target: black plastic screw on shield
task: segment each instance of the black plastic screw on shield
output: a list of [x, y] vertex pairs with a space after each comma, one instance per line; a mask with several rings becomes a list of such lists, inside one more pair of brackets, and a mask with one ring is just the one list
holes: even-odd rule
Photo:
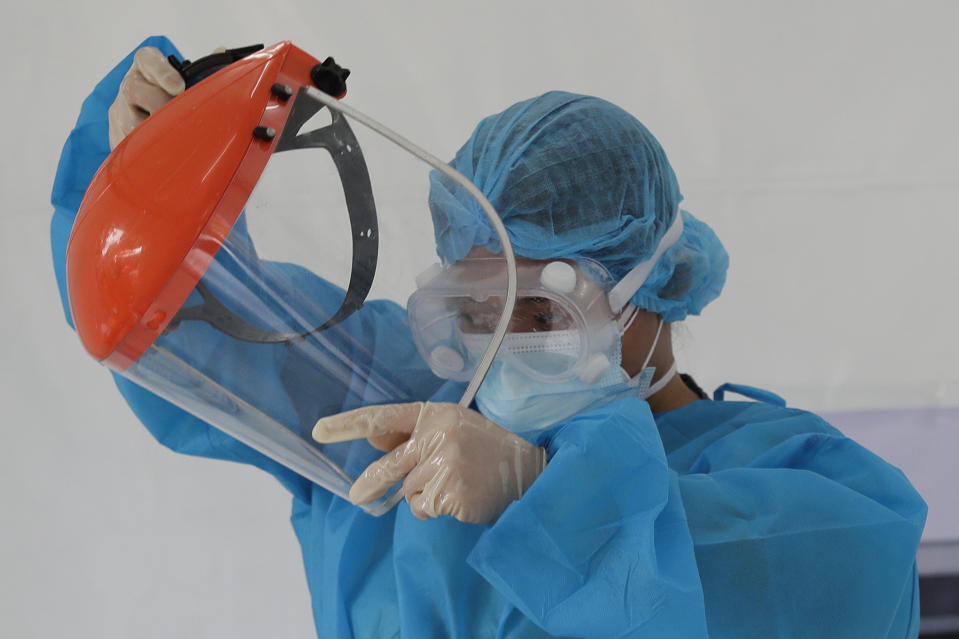
[[292, 87], [279, 83], [274, 83], [271, 88], [271, 93], [282, 102], [286, 102], [294, 94]]
[[273, 127], [259, 126], [254, 129], [253, 134], [256, 138], [266, 141], [271, 141], [276, 135], [276, 131]]
[[323, 92], [335, 97], [339, 97], [346, 93], [346, 80], [350, 74], [350, 70], [342, 67], [336, 63], [332, 57], [329, 57], [321, 63], [313, 67], [311, 71], [311, 78], [315, 86]]

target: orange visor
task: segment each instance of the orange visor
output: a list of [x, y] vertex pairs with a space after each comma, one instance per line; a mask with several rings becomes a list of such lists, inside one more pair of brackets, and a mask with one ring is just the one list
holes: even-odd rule
[[327, 148], [342, 178], [353, 231], [353, 268], [350, 286], [339, 310], [309, 333], [336, 324], [359, 307], [368, 292], [376, 262], [377, 246], [376, 217], [366, 166], [347, 124], [334, 113], [332, 126], [301, 135], [300, 129], [320, 107], [314, 102], [299, 99], [301, 87], [314, 86], [342, 98], [345, 88], [330, 71], [332, 58], [323, 63], [286, 41], [243, 57], [196, 84], [150, 116], [111, 153], [91, 181], [79, 209], [66, 254], [67, 287], [72, 315], [83, 346], [93, 357], [122, 372], [139, 359], [163, 332], [186, 320], [201, 320], [238, 339], [259, 342], [283, 342], [305, 334], [273, 333], [256, 329], [238, 316], [222, 312], [223, 305], [203, 294], [203, 303], [182, 308], [199, 283], [236, 223], [272, 153], [288, 149], [314, 147]]

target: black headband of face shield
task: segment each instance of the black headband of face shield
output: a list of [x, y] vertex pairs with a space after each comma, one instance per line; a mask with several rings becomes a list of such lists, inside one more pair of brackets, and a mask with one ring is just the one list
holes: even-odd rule
[[[312, 99], [300, 88], [273, 153], [296, 149], [321, 148], [329, 152], [339, 175], [350, 220], [352, 240], [352, 263], [350, 280], [346, 294], [338, 310], [320, 326], [304, 332], [284, 333], [265, 330], [250, 324], [219, 301], [202, 281], [195, 287], [203, 300], [200, 304], [180, 309], [165, 330], [175, 331], [182, 321], [204, 321], [234, 339], [255, 343], [288, 343], [322, 331], [339, 323], [361, 308], [370, 290], [377, 264], [378, 250], [378, 224], [368, 169], [358, 142], [349, 124], [339, 111], [331, 109], [331, 124], [303, 133], [299, 131], [324, 105]], [[329, 57], [321, 66], [328, 71], [333, 67], [340, 69]], [[342, 80], [349, 74], [348, 70], [343, 69]]]
[[185, 59], [181, 60], [172, 54], [167, 57], [168, 62], [176, 69], [183, 79], [187, 88], [191, 87], [198, 82], [225, 67], [251, 54], [264, 48], [263, 43], [250, 46], [226, 50], [211, 54], [195, 61]]

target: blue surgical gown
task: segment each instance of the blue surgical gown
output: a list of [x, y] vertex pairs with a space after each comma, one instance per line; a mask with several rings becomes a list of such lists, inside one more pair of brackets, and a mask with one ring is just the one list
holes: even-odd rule
[[[538, 436], [549, 453], [549, 464], [524, 497], [514, 502], [492, 526], [467, 524], [445, 517], [423, 522], [416, 520], [404, 503], [380, 519], [373, 517], [119, 376], [116, 383], [138, 417], [162, 444], [181, 452], [254, 464], [274, 474], [293, 494], [292, 522], [301, 547], [319, 637], [712, 637], [716, 638], [779, 637], [915, 637], [918, 633], [918, 591], [915, 558], [927, 508], [903, 474], [810, 413], [767, 403], [701, 400], [655, 416], [643, 400], [625, 399], [573, 418]], [[108, 152], [106, 112], [131, 61], [132, 53], [95, 88], [64, 148], [53, 193], [55, 211], [51, 228], [54, 263], [67, 315], [64, 269], [66, 243], [84, 188]], [[382, 362], [409, 357], [410, 345], [394, 337], [405, 330], [405, 312], [390, 302], [373, 302], [352, 319], [353, 330], [365, 331]], [[142, 43], [175, 52], [166, 38], [152, 38]], [[436, 398], [442, 389], [426, 384], [420, 398]]]

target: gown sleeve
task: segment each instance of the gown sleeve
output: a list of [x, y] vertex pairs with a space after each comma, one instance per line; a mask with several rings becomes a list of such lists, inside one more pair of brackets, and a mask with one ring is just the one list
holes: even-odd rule
[[[181, 327], [178, 338], [195, 340], [190, 346], [193, 357], [216, 357], [224, 385], [250, 384], [233, 373], [241, 360], [272, 372], [260, 376], [254, 397], [274, 411], [290, 415], [290, 422], [304, 422], [350, 408], [363, 395], [340, 388], [323, 388], [323, 380], [314, 379], [309, 393], [304, 392], [304, 364], [280, 345], [268, 352], [204, 331]], [[67, 322], [73, 327], [67, 296], [65, 258], [70, 233], [87, 185], [109, 153], [107, 110], [116, 97], [120, 83], [131, 66], [135, 49], [107, 74], [84, 102], [77, 123], [63, 147], [51, 198], [54, 210], [51, 226], [51, 244], [55, 273]], [[124, 377], [113, 373], [117, 387], [138, 418], [160, 443], [178, 452], [251, 464], [269, 472], [299, 498], [309, 500], [310, 482], [278, 463]], [[416, 354], [409, 332], [405, 310], [391, 301], [372, 301], [341, 324], [346, 347], [373, 354], [373, 366], [405, 381], [396, 394], [396, 402], [428, 398], [439, 384]], [[264, 268], [282, 269], [289, 279], [316, 296], [328, 295], [341, 298], [342, 292], [310, 272], [293, 265], [263, 262]], [[136, 48], [155, 46], [165, 55], [180, 54], [167, 37], [149, 37]]]
[[647, 403], [631, 398], [578, 417], [547, 433], [543, 440], [551, 456], [545, 471], [523, 498], [513, 503], [493, 526], [483, 533], [469, 557], [470, 564], [529, 618], [554, 635], [588, 637], [911, 637], [918, 633], [917, 577], [914, 562], [927, 508], [903, 474], [808, 412], [777, 408], [761, 412], [761, 420], [750, 424], [748, 410], [739, 417], [747, 422], [709, 444], [685, 467], [672, 469]]

